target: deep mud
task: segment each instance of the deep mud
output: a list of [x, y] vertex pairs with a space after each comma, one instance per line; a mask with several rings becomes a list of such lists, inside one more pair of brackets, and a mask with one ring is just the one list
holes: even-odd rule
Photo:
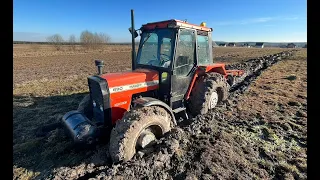
[[[303, 123], [300, 119], [295, 119], [295, 123], [287, 126], [274, 126], [275, 124], [269, 123], [259, 114], [255, 114], [254, 117], [243, 117], [237, 106], [240, 97], [248, 88], [253, 81], [267, 68], [274, 64], [291, 56], [295, 51], [290, 51], [282, 53], [250, 60], [240, 63], [227, 66], [227, 69], [245, 69], [246, 71], [244, 75], [236, 81], [235, 85], [230, 89], [230, 97], [227, 101], [205, 115], [193, 117], [188, 120], [180, 120], [179, 125], [160, 139], [152, 149], [147, 149], [143, 152], [138, 152], [131, 161], [112, 165], [107, 150], [108, 144], [104, 145], [100, 145], [94, 150], [92, 155], [87, 156], [82, 160], [83, 164], [58, 167], [52, 171], [43, 172], [36, 178], [41, 179], [88, 179], [92, 178], [97, 179], [307, 179], [306, 156], [306, 131], [289, 131], [297, 127], [297, 123]], [[304, 111], [300, 111], [299, 117], [306, 116]], [[290, 106], [296, 106], [292, 102]]]
[[232, 97], [238, 94], [238, 92], [243, 93], [248, 87], [252, 81], [260, 75], [262, 71], [266, 69], [272, 65], [288, 57], [292, 56], [293, 51], [286, 51], [288, 52], [283, 52], [272, 55], [271, 55], [260, 57], [256, 59], [250, 59], [241, 63], [226, 65], [226, 69], [240, 69], [245, 70], [245, 73], [240, 77], [235, 79], [235, 84], [231, 87], [230, 92], [231, 92], [230, 96]]

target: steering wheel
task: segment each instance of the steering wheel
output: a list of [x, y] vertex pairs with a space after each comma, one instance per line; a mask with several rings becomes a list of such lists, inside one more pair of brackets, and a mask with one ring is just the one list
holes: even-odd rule
[[[160, 59], [160, 61], [159, 65], [161, 66], [165, 64], [163, 63], [170, 61], [170, 56], [165, 54], [160, 54], [160, 56], [161, 57], [161, 55], [166, 56], [166, 59], [165, 60], [161, 60], [161, 58]], [[157, 58], [154, 60], [151, 60], [146, 64], [150, 65], [154, 65], [159, 63], [156, 62], [159, 62], [158, 60], [156, 60], [158, 58], [155, 57], [157, 56], [153, 55], [154, 58]]]
[[166, 56], [167, 60], [161, 60], [161, 58], [160, 59], [160, 65], [162, 65], [166, 62], [170, 60], [170, 56], [166, 54], [165, 54], [160, 54], [160, 58], [161, 56], [162, 55]]
[[146, 64], [150, 65], [154, 65], [154, 62], [157, 62], [157, 60], [151, 60]]
[[166, 54], [160, 54], [160, 56], [163, 55], [167, 57], [169, 60], [170, 58], [170, 56]]

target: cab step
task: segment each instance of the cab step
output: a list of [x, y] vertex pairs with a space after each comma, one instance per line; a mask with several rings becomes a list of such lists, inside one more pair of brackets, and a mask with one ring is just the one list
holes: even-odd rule
[[184, 107], [180, 107], [178, 108], [177, 108], [171, 111], [175, 112], [173, 113], [178, 113], [187, 109]]

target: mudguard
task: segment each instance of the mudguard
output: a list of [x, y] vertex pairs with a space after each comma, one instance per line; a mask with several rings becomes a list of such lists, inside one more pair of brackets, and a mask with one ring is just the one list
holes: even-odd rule
[[140, 106], [144, 107], [151, 106], [159, 106], [167, 110], [167, 112], [171, 115], [172, 121], [174, 125], [177, 125], [174, 114], [172, 110], [167, 104], [160, 100], [150, 97], [140, 97], [142, 98], [135, 99], [133, 102], [135, 106]]

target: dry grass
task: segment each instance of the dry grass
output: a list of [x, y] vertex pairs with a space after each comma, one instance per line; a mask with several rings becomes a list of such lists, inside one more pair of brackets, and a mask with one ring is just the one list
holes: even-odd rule
[[254, 125], [251, 129], [243, 134], [254, 132], [254, 137], [251, 137], [251, 140], [258, 139], [256, 143], [262, 154], [259, 164], [263, 168], [268, 170], [270, 174], [275, 172], [284, 177], [298, 179], [306, 179], [307, 167], [307, 113], [307, 55], [306, 50], [300, 50], [292, 58], [282, 61], [263, 72], [259, 78], [255, 81], [244, 95], [239, 98], [236, 110], [239, 115], [238, 118], [243, 119], [249, 123], [259, 120], [259, 124]]
[[51, 45], [28, 44], [27, 44], [14, 44], [13, 47], [13, 56], [14, 58], [27, 57], [45, 57], [49, 56], [66, 55], [71, 55], [84, 54], [98, 52], [131, 52], [131, 46], [127, 45], [114, 45], [106, 46], [101, 49], [93, 50], [87, 50], [81, 46], [80, 45], [76, 45], [74, 50], [68, 45], [63, 45], [60, 51], [58, 51]]
[[[250, 90], [240, 99], [244, 99], [239, 103], [239, 107], [242, 110], [244, 115], [251, 113], [259, 113], [264, 114], [269, 121], [276, 121], [280, 119], [273, 119], [273, 115], [283, 115], [284, 113], [291, 114], [295, 114], [297, 108], [295, 107], [306, 106], [307, 88], [307, 63], [305, 51], [298, 51], [295, 57], [281, 62], [275, 66], [271, 67], [268, 71], [262, 73], [260, 78], [252, 84]], [[288, 77], [296, 77], [292, 79]], [[282, 108], [281, 110], [275, 108]]]

